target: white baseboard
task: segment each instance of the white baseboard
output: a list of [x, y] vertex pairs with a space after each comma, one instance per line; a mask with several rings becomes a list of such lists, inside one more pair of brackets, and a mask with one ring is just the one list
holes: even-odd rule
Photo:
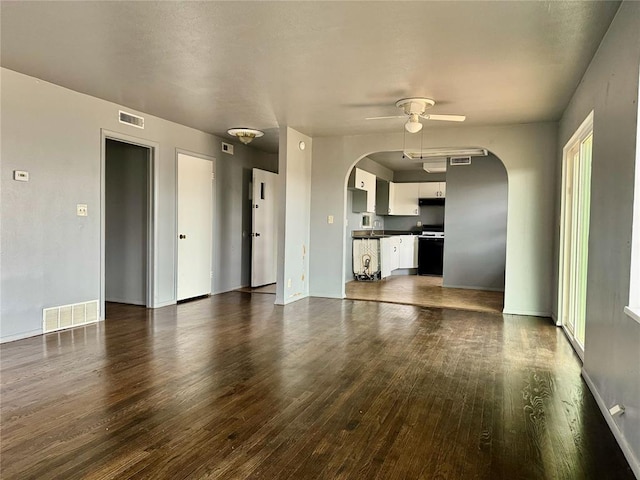
[[40, 335], [44, 334], [41, 328], [40, 329], [23, 332], [17, 334], [5, 336], [0, 338], [0, 343], [6, 343]]
[[512, 315], [529, 316], [544, 317], [549, 318], [551, 317], [551, 313], [547, 311], [535, 311], [517, 310], [513, 310], [505, 308], [502, 313]]
[[608, 408], [588, 374], [583, 368], [581, 372], [583, 377], [595, 399], [607, 423], [622, 451], [636, 477], [640, 480], [640, 463], [634, 454], [623, 435], [619, 429], [613, 418], [610, 414]]
[[247, 285], [239, 285], [219, 290], [213, 291], [212, 290], [211, 295], [216, 295], [229, 292], [240, 289], [241, 288], [248, 288], [251, 286]]
[[142, 306], [146, 306], [146, 302], [143, 300], [137, 301], [139, 300], [133, 300], [121, 298], [111, 297], [105, 300], [105, 302], [109, 302], [126, 304], [133, 305]]
[[495, 288], [480, 286], [473, 286], [459, 285], [443, 284], [443, 287], [446, 288], [466, 289], [470, 290], [491, 291], [500, 292], [504, 292], [504, 288]]
[[166, 307], [167, 306], [174, 305], [177, 303], [175, 299], [173, 299], [171, 300], [157, 302], [150, 307], [151, 308], [155, 309], [156, 308]]

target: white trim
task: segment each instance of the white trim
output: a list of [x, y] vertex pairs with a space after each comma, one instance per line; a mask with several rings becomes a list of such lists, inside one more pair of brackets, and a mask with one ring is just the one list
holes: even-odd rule
[[221, 290], [216, 291], [211, 293], [211, 295], [216, 295], [230, 292], [243, 288], [251, 288], [249, 284], [245, 284], [247, 285], [242, 285], [231, 287], [227, 289]]
[[461, 289], [481, 291], [502, 292], [504, 292], [504, 288], [495, 288], [489, 287], [473, 286], [459, 285], [443, 284], [443, 288], [450, 288]]
[[159, 308], [174, 305], [175, 305], [178, 303], [174, 300], [170, 300], [166, 301], [162, 301], [158, 302], [155, 303], [153, 308]]
[[628, 306], [624, 308], [624, 312], [631, 318], [635, 321], [640, 324], [640, 309], [634, 308]]
[[159, 175], [158, 163], [159, 159], [159, 143], [101, 128], [100, 206], [100, 287], [99, 320], [105, 320], [106, 282], [106, 205], [105, 201], [106, 191], [106, 140], [109, 139], [146, 148], [149, 150], [148, 169], [147, 208], [147, 277], [146, 308], [156, 308], [157, 288], [156, 268], [158, 261], [158, 251], [157, 244], [158, 234], [157, 215]]
[[565, 325], [561, 324], [559, 326], [562, 330], [565, 336], [576, 353], [582, 362], [584, 363], [584, 348], [575, 338], [571, 332], [567, 329]]
[[619, 445], [635, 476], [640, 480], [640, 463], [634, 454], [631, 448], [609, 412], [608, 407], [600, 395], [595, 385], [584, 368], [581, 371], [582, 376], [590, 390], [618, 444]]
[[[565, 274], [565, 243], [566, 205], [565, 201], [566, 195], [566, 189], [568, 180], [566, 171], [569, 152], [578, 145], [591, 134], [593, 136], [594, 110], [592, 110], [564, 146], [562, 151], [561, 178], [560, 193], [561, 199], [560, 226], [560, 234], [558, 246], [558, 259], [557, 310], [557, 314], [554, 318], [554, 322], [559, 326], [564, 326], [563, 321], [563, 317], [565, 310], [565, 291], [568, 291], [567, 283], [568, 275]], [[568, 338], [573, 337], [573, 334], [564, 329]], [[572, 345], [577, 352], [578, 350], [572, 341]], [[582, 359], [583, 354], [578, 353]]]
[[43, 330], [41, 329], [31, 330], [27, 332], [23, 332], [18, 334], [10, 335], [0, 338], [0, 343], [2, 344], [15, 341], [21, 340], [26, 338], [38, 336], [43, 335]]
[[507, 315], [530, 316], [551, 318], [551, 313], [546, 311], [537, 311], [515, 310], [508, 310], [505, 308], [502, 313]]
[[[639, 322], [640, 306], [640, 105], [638, 105], [638, 113], [636, 129], [635, 175], [633, 208], [632, 217], [632, 229], [629, 289], [629, 305], [625, 311], [630, 317]], [[639, 83], [639, 97], [640, 99], [640, 81]]]
[[560, 326], [557, 316], [553, 311], [550, 316], [556, 326]]

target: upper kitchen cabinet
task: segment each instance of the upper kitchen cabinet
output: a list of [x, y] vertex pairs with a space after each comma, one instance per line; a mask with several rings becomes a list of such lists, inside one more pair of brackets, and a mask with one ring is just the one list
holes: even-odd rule
[[359, 168], [354, 168], [350, 175], [348, 183], [348, 188], [353, 190], [353, 202], [352, 209], [354, 213], [369, 212], [376, 212], [376, 175]]
[[424, 182], [419, 184], [419, 198], [425, 199], [426, 198], [445, 198], [446, 190], [446, 182]]
[[380, 215], [415, 216], [419, 215], [419, 183], [398, 183], [379, 180], [377, 183], [377, 209], [376, 213]]

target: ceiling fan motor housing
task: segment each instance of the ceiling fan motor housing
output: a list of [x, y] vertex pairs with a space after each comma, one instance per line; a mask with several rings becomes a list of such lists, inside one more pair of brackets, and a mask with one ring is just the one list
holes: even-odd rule
[[420, 97], [413, 97], [402, 99], [396, 102], [396, 106], [399, 108], [403, 108], [404, 113], [407, 115], [423, 115], [427, 109], [435, 105], [435, 101], [433, 99]]

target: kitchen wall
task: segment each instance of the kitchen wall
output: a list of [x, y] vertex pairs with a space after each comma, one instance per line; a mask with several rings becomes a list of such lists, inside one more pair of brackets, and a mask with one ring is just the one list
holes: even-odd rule
[[[640, 51], [640, 2], [623, 2], [599, 48], [561, 119], [556, 171], [560, 174], [563, 147], [592, 110], [594, 111], [591, 193], [585, 344], [583, 374], [638, 478], [640, 478], [640, 324], [622, 311], [629, 301], [630, 270], [634, 189], [634, 169], [639, 141], [637, 136]], [[625, 414], [613, 418], [606, 410], [618, 402], [626, 407]], [[559, 224], [559, 207], [556, 211], [556, 223]], [[558, 290], [556, 278], [553, 290]]]
[[441, 205], [424, 205], [420, 207], [420, 214], [417, 216], [385, 216], [385, 228], [388, 230], [394, 230], [409, 231], [419, 233], [422, 231], [422, 227], [417, 226], [417, 222], [421, 222], [422, 225], [444, 225], [445, 217], [445, 206]]
[[[239, 143], [235, 144], [235, 156], [221, 153], [221, 138], [143, 113], [146, 128], [142, 130], [118, 123], [118, 109], [136, 112], [116, 104], [82, 94], [3, 68], [0, 82], [2, 135], [1, 200], [0, 210], [2, 221], [0, 285], [0, 340], [5, 341], [42, 333], [42, 308], [98, 299], [100, 294], [100, 248], [101, 128], [157, 143], [157, 230], [154, 305], [175, 303], [175, 194], [176, 148], [215, 157], [217, 161], [213, 257], [214, 261], [212, 289], [217, 293], [246, 283], [247, 251], [236, 246], [243, 243], [243, 221], [244, 187], [241, 183], [244, 168], [252, 166], [275, 170], [273, 156], [265, 156]], [[31, 174], [29, 183], [12, 181], [13, 170], [27, 170]], [[87, 217], [76, 217], [76, 203], [87, 203], [89, 213]]]
[[506, 258], [508, 185], [506, 169], [501, 161], [493, 155], [485, 157], [474, 157], [470, 166], [448, 166], [447, 177], [443, 285], [447, 287], [466, 288], [503, 291]]
[[[556, 177], [555, 168], [557, 137], [557, 123], [539, 123], [535, 124], [486, 127], [475, 127], [462, 125], [429, 128], [431, 134], [425, 137], [424, 148], [463, 147], [485, 147], [502, 160], [509, 176], [508, 194], [506, 275], [505, 284], [505, 313], [522, 314], [549, 315], [551, 310], [552, 280], [556, 266], [553, 262], [554, 214]], [[346, 192], [345, 187], [348, 173], [357, 161], [370, 153], [397, 150], [403, 139], [403, 132], [391, 134], [380, 134], [333, 137], [319, 137], [314, 140], [313, 162], [312, 166], [310, 288], [311, 295], [344, 298], [345, 262], [341, 247], [345, 245]], [[335, 215], [336, 222], [329, 226], [326, 222], [327, 215]]]
[[149, 169], [149, 149], [108, 139], [106, 143], [105, 184], [105, 297], [107, 301], [142, 305], [146, 305], [147, 263], [147, 230], [148, 226], [147, 211], [147, 188]]

